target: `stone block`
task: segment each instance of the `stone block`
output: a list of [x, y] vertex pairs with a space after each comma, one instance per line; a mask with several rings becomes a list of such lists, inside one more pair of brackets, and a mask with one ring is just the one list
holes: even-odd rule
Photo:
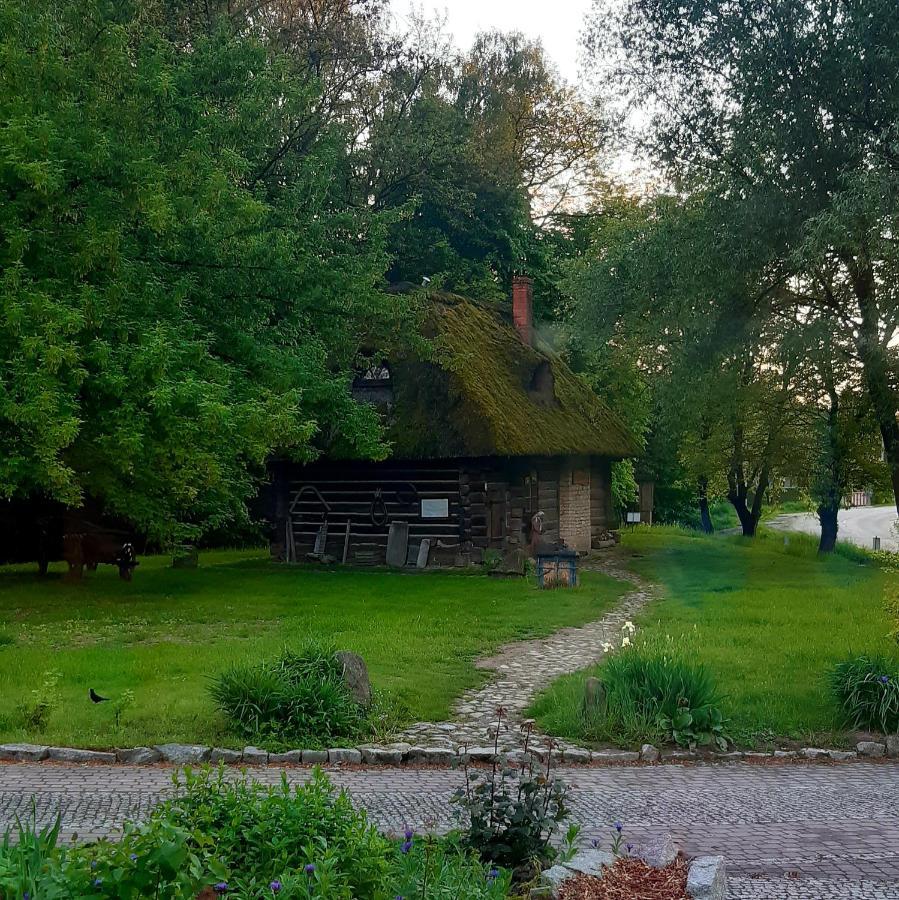
[[827, 753], [829, 758], [834, 761], [846, 761], [856, 759], [858, 755], [856, 751], [847, 751], [831, 750]]
[[228, 765], [240, 763], [242, 758], [241, 751], [223, 748], [213, 748], [210, 752], [210, 763], [217, 764], [223, 763]]
[[330, 748], [328, 751], [328, 762], [333, 765], [344, 764], [362, 764], [362, 754], [358, 749], [342, 748]]
[[662, 868], [670, 864], [676, 859], [678, 852], [670, 833], [665, 833], [649, 839], [639, 844], [633, 854], [649, 865], [656, 868]]
[[136, 765], [146, 765], [155, 763], [160, 761], [162, 757], [158, 750], [148, 747], [137, 747], [133, 748], [116, 749], [116, 760], [121, 763]]
[[269, 753], [269, 764], [276, 765], [300, 765], [303, 761], [302, 757], [303, 755], [303, 750], [293, 750], [280, 753]]
[[899, 757], [899, 735], [890, 735], [886, 737], [886, 751], [888, 756], [892, 758]]
[[311, 750], [307, 749], [302, 751], [302, 763], [308, 765], [316, 765], [327, 764], [329, 757], [328, 750]]
[[407, 759], [410, 764], [422, 764], [450, 766], [459, 759], [458, 755], [452, 750], [448, 748], [430, 748], [411, 747], [407, 755]]
[[615, 763], [630, 763], [640, 761], [640, 753], [635, 751], [629, 751], [614, 749], [607, 749], [594, 752], [592, 758], [594, 762]]
[[603, 869], [611, 867], [615, 862], [615, 856], [608, 852], [596, 849], [579, 850], [572, 859], [567, 862], [563, 863], [564, 868], [572, 872], [597, 877], [602, 877]]
[[211, 748], [204, 746], [173, 743], [157, 745], [153, 748], [159, 752], [164, 760], [171, 763], [182, 765], [201, 764], [209, 761], [211, 754]]
[[38, 745], [27, 743], [12, 743], [0, 745], [0, 759], [6, 760], [25, 761], [39, 761], [47, 758], [49, 748], [44, 745]]
[[471, 747], [464, 751], [463, 755], [467, 756], [470, 761], [477, 762], [492, 762], [496, 754], [494, 747]]
[[358, 748], [362, 755], [362, 758], [365, 763], [371, 765], [398, 765], [402, 763], [403, 759], [403, 754], [400, 750], [383, 747], [369, 746], [363, 746]]
[[116, 754], [112, 752], [104, 752], [73, 748], [57, 747], [49, 747], [48, 752], [48, 759], [72, 763], [102, 763], [111, 764], [116, 762]]
[[803, 757], [810, 759], [828, 758], [829, 751], [821, 748], [803, 748], [800, 752]]
[[343, 668], [343, 680], [356, 702], [364, 706], [370, 706], [372, 698], [371, 684], [365, 660], [359, 655], [349, 651], [339, 651], [336, 656]]
[[856, 749], [859, 755], [868, 758], [880, 758], [886, 755], [886, 745], [882, 743], [871, 741], [861, 741], [856, 745]]
[[578, 748], [570, 748], [563, 751], [563, 760], [565, 764], [575, 764], [584, 765], [589, 764], [592, 755], [589, 750]]
[[258, 766], [263, 766], [268, 764], [269, 755], [268, 752], [254, 746], [247, 746], [243, 748], [242, 757], [242, 762], [247, 765]]
[[643, 761], [652, 763], [657, 762], [660, 758], [660, 751], [654, 746], [650, 744], [643, 744], [640, 753], [640, 757]]
[[725, 860], [723, 856], [711, 856], [709, 857], [699, 857], [693, 860], [688, 871], [687, 890], [688, 895], [694, 900], [725, 900], [727, 891]]

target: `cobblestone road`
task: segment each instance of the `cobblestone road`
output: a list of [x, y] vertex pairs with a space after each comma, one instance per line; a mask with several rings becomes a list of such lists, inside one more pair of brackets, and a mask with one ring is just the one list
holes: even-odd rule
[[[732, 765], [562, 769], [560, 773], [571, 786], [573, 817], [584, 826], [584, 840], [607, 838], [611, 823], [621, 820], [631, 841], [669, 830], [687, 854], [723, 853], [727, 858], [734, 900], [899, 900], [899, 764], [853, 764], [841, 765], [799, 764], [758, 766], [744, 763]], [[87, 838], [115, 835], [123, 820], [142, 817], [171, 786], [171, 769], [160, 767], [66, 766], [43, 763], [0, 765], [0, 827], [14, 823], [16, 816], [47, 822], [61, 814], [65, 834]], [[398, 833], [407, 822], [418, 829], [442, 829], [454, 824], [448, 798], [462, 776], [453, 770], [403, 768], [333, 771], [335, 784], [346, 788], [382, 829]], [[280, 779], [279, 769], [256, 770], [253, 776], [268, 783]], [[286, 770], [293, 781], [308, 778], [308, 770]]]

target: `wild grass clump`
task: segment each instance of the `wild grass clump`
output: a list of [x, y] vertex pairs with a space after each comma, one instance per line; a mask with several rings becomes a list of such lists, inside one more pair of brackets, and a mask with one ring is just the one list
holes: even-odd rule
[[726, 747], [727, 742], [723, 732], [723, 718], [718, 707], [720, 701], [713, 677], [705, 666], [692, 660], [688, 641], [666, 637], [645, 638], [610, 655], [600, 674], [605, 693], [605, 709], [598, 712], [606, 718], [606, 727], [618, 733], [636, 730], [663, 736], [679, 744]]
[[834, 667], [830, 675], [831, 688], [847, 724], [853, 729], [872, 730], [888, 734], [899, 732], [899, 659], [884, 655], [864, 655], [845, 660]]
[[275, 660], [252, 664], [236, 664], [215, 677], [209, 688], [213, 700], [235, 730], [244, 736], [263, 742], [303, 742], [313, 746], [339, 739], [358, 737], [366, 727], [367, 710], [354, 700], [343, 680], [341, 664], [334, 649], [326, 645], [311, 643], [299, 651], [286, 650]]

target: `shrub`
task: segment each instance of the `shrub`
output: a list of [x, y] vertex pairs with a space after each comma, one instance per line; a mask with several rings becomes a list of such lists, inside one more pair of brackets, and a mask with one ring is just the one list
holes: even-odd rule
[[658, 734], [683, 746], [715, 746], [726, 750], [728, 739], [724, 731], [725, 723], [718, 705], [719, 700], [712, 676], [703, 665], [689, 660], [690, 649], [686, 642], [667, 637], [662, 639], [644, 639], [610, 654], [599, 673], [605, 689], [605, 710], [601, 711], [611, 729], [631, 733]]
[[232, 666], [214, 679], [210, 687], [211, 697], [239, 733], [258, 740], [299, 741], [318, 743], [359, 736], [365, 728], [366, 711], [354, 701], [343, 680], [340, 662], [332, 649], [313, 644], [298, 652], [285, 651], [276, 661]]
[[43, 731], [53, 710], [59, 705], [60, 699], [58, 683], [61, 678], [61, 673], [54, 671], [43, 672], [43, 679], [41, 685], [31, 691], [29, 699], [20, 704], [19, 711], [23, 723], [26, 728], [38, 731]]
[[[284, 776], [278, 786], [264, 786], [246, 779], [230, 782], [221, 770], [216, 773], [206, 769], [198, 773], [186, 772], [177, 796], [161, 805], [153, 817], [198, 836], [196, 845], [221, 860], [231, 873], [228, 883], [239, 896], [268, 896], [267, 887], [274, 880], [315, 890], [312, 896], [324, 896], [336, 900], [377, 896], [377, 890], [386, 873], [390, 843], [368, 823], [365, 813], [355, 810], [345, 792], [335, 795], [327, 778], [318, 769], [307, 784], [291, 787]], [[285, 889], [280, 896], [291, 896]]]
[[[569, 815], [566, 803], [567, 789], [562, 780], [550, 776], [551, 759], [548, 754], [545, 770], [535, 773], [528, 745], [530, 734], [529, 729], [524, 748], [524, 758], [529, 761], [516, 770], [500, 760], [497, 736], [494, 745], [494, 762], [488, 772], [474, 772], [465, 762], [465, 785], [454, 793], [453, 800], [468, 820], [462, 834], [463, 845], [468, 849], [479, 853], [482, 859], [494, 864], [514, 869], [534, 861], [542, 863], [551, 860], [555, 852], [549, 843], [560, 824]], [[495, 733], [499, 734], [502, 715], [500, 711]]]
[[853, 657], [837, 665], [830, 674], [831, 689], [847, 722], [852, 728], [876, 730], [887, 734], [899, 732], [899, 662], [895, 658], [882, 655]]

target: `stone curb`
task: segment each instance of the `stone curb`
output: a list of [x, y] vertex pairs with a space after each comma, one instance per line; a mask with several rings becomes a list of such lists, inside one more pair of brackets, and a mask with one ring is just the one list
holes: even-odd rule
[[688, 872], [686, 892], [694, 900], [725, 900], [727, 893], [726, 871], [725, 858], [721, 856], [696, 857], [691, 863]]
[[[298, 749], [275, 754], [249, 745], [241, 750], [176, 743], [101, 751], [22, 743], [0, 744], [0, 761], [33, 762], [48, 760], [59, 762], [105, 764], [146, 765], [162, 762], [183, 765], [220, 764], [256, 766], [311, 765], [363, 765], [389, 767], [403, 764], [449, 766], [458, 762], [491, 763], [495, 755], [492, 747], [419, 747], [401, 742], [387, 745], [362, 745], [357, 747], [320, 750]], [[800, 750], [750, 751], [735, 751], [703, 754], [687, 750], [660, 751], [647, 743], [639, 752], [620, 749], [591, 750], [567, 746], [551, 751], [536, 747], [528, 752], [534, 762], [545, 763], [548, 751], [557, 765], [646, 765], [685, 761], [716, 763], [744, 761], [784, 760], [846, 762], [867, 759], [899, 759], [899, 738], [891, 737], [884, 743], [869, 741], [859, 742], [855, 751], [807, 747]], [[527, 762], [526, 754], [520, 749], [500, 750], [499, 756], [510, 765], [516, 766]]]

